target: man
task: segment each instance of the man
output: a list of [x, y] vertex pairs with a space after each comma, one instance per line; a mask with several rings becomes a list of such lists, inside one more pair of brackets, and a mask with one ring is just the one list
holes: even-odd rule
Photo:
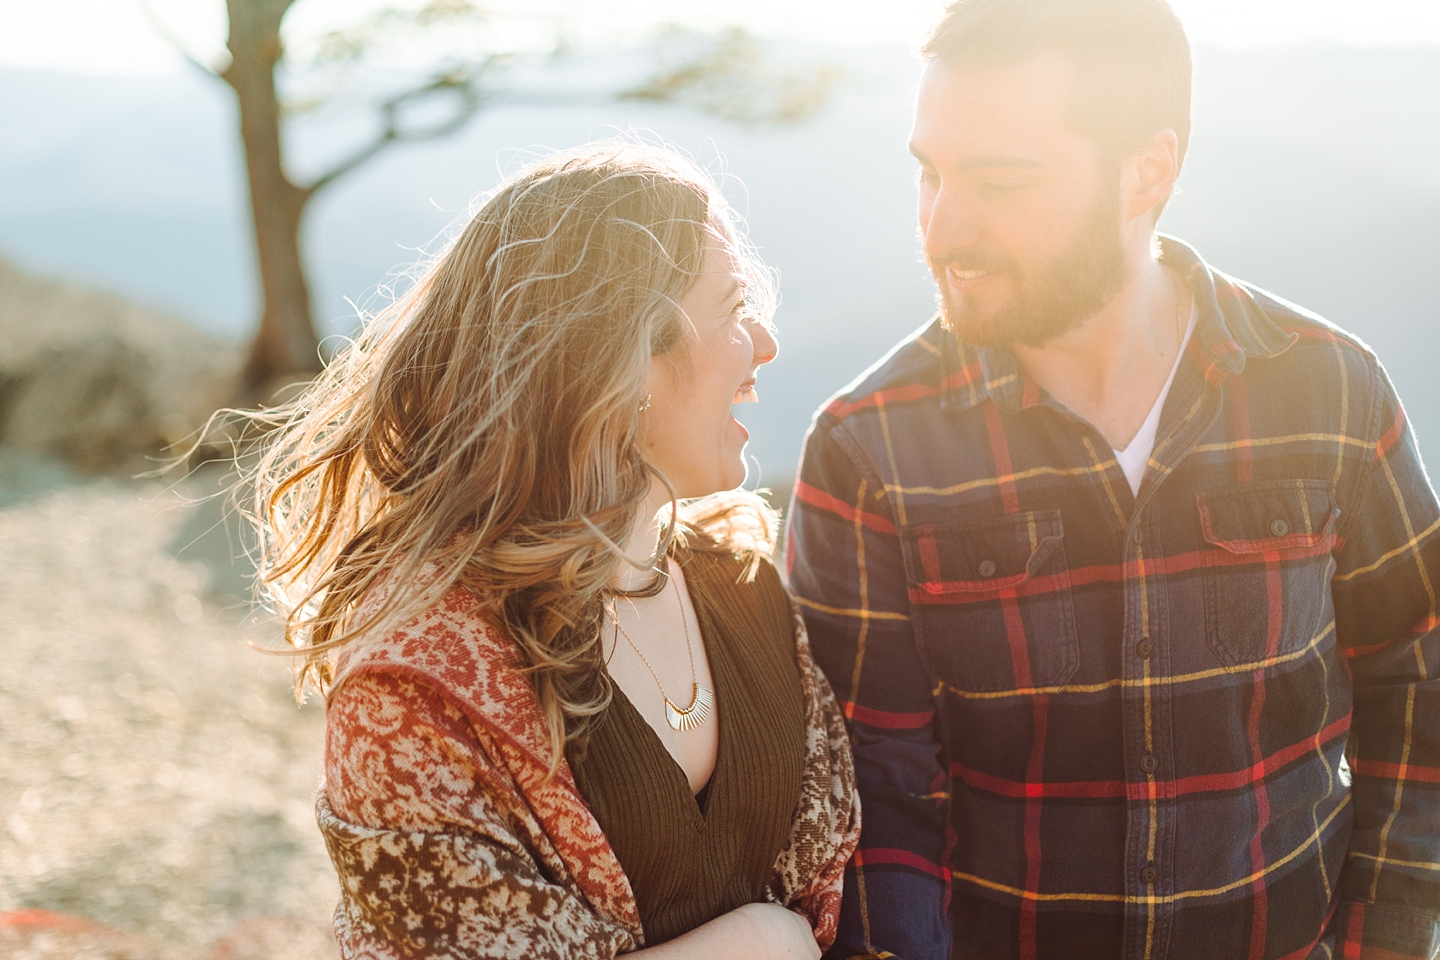
[[1184, 32], [1164, 0], [960, 0], [929, 39], [910, 148], [919, 162], [919, 218], [925, 253], [940, 290], [941, 313], [821, 410], [806, 444], [790, 522], [790, 580], [806, 615], [814, 649], [851, 719], [865, 830], [847, 880], [838, 956], [929, 958], [1421, 958], [1435, 954], [1440, 903], [1440, 513], [1394, 391], [1368, 349], [1318, 317], [1214, 271], [1186, 246], [1153, 232], [1182, 165], [1189, 133], [1190, 55]]

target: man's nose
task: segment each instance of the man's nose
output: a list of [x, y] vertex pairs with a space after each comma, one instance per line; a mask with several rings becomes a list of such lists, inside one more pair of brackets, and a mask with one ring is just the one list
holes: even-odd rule
[[980, 241], [981, 233], [977, 220], [963, 199], [954, 190], [947, 190], [942, 187], [933, 197], [928, 208], [921, 211], [921, 226], [925, 251], [931, 259], [943, 260], [958, 251], [973, 247]]

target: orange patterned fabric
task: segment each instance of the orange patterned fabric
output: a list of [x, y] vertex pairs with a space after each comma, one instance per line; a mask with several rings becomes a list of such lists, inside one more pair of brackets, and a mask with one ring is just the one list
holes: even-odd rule
[[[437, 606], [383, 640], [358, 647], [342, 664], [327, 707], [326, 781], [317, 799], [317, 817], [342, 885], [334, 924], [343, 955], [354, 960], [417, 958], [609, 958], [641, 947], [645, 940], [630, 883], [564, 763], [548, 783], [549, 747], [545, 724], [513, 643], [482, 618], [475, 596], [456, 587]], [[834, 940], [845, 863], [859, 838], [859, 810], [847, 737], [833, 694], [811, 658], [801, 619], [796, 616], [796, 644], [806, 708], [807, 746], [805, 777], [789, 841], [776, 863], [766, 897], [806, 916], [823, 948]]]

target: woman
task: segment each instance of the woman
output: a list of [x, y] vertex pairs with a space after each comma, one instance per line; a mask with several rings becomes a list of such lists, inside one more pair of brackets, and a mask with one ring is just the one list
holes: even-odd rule
[[756, 370], [774, 357], [769, 274], [747, 251], [720, 192], [695, 165], [656, 148], [608, 144], [546, 158], [499, 188], [430, 271], [297, 402], [255, 473], [264, 581], [283, 606], [307, 676], [327, 693], [326, 778], [316, 811], [343, 888], [335, 929], [346, 957], [814, 957], [833, 940], [844, 864], [858, 837], [859, 816], [844, 726], [769, 557], [776, 523], [761, 500], [743, 491], [745, 430], [730, 414], [731, 403], [755, 401]]

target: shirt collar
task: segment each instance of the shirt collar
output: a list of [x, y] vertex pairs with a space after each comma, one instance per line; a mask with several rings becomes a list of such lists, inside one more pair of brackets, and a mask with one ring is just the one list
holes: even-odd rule
[[[1245, 286], [1207, 265], [1195, 250], [1176, 238], [1160, 235], [1160, 261], [1177, 270], [1189, 285], [1199, 314], [1189, 356], [1198, 364], [1204, 380], [1214, 385], [1243, 370], [1248, 357], [1269, 358], [1285, 352], [1298, 336], [1284, 331], [1268, 316]], [[1023, 373], [1014, 354], [1003, 348], [980, 348], [959, 341], [954, 335], [944, 334], [941, 338], [942, 389], [940, 402], [942, 409], [960, 411], [992, 398], [1004, 410], [1012, 412], [1039, 404], [1042, 398], [1037, 384]]]

